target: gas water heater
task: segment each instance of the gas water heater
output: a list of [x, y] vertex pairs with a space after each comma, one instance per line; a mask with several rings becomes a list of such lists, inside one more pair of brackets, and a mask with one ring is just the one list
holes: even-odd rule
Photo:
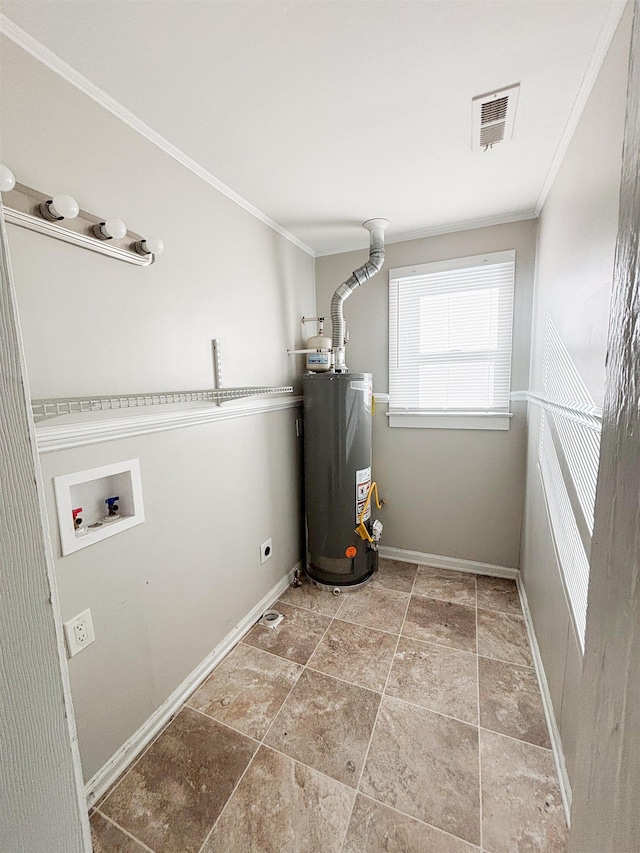
[[[370, 233], [370, 259], [355, 271], [335, 292], [331, 305], [332, 334], [331, 347], [318, 347], [316, 353], [327, 355], [329, 360], [307, 359], [308, 372], [303, 375], [305, 505], [307, 528], [307, 549], [306, 574], [315, 583], [336, 593], [366, 583], [378, 568], [378, 545], [383, 525], [372, 517], [373, 507], [382, 507], [372, 475], [372, 375], [368, 373], [350, 373], [345, 362], [345, 326], [342, 305], [355, 289], [377, 273], [384, 263], [384, 231], [389, 223], [383, 219], [372, 219], [363, 224]], [[309, 341], [311, 349], [305, 350], [308, 356], [317, 340], [326, 340], [317, 336]]]

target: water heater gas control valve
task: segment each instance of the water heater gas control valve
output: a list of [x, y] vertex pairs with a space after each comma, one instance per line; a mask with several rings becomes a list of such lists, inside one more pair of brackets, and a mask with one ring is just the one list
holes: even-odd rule
[[381, 537], [383, 529], [383, 523], [377, 519], [372, 522], [372, 537], [374, 542], [378, 543]]

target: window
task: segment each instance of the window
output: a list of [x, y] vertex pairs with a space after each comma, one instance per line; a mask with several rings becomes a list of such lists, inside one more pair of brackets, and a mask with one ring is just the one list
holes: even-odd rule
[[391, 270], [389, 298], [389, 417], [391, 426], [415, 427], [489, 429], [509, 429], [509, 409], [515, 251], [502, 252]]

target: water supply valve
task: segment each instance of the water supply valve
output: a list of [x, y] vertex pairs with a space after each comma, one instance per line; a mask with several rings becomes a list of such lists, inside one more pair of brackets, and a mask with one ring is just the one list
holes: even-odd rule
[[74, 529], [76, 536], [81, 536], [87, 533], [87, 528], [83, 524], [83, 520], [80, 515], [83, 511], [83, 507], [79, 507], [72, 510]]
[[118, 510], [119, 508], [117, 502], [119, 500], [119, 496], [116, 496], [105, 499], [105, 503], [107, 504], [108, 508], [108, 514], [104, 518], [105, 521], [113, 521], [119, 519], [120, 517]]

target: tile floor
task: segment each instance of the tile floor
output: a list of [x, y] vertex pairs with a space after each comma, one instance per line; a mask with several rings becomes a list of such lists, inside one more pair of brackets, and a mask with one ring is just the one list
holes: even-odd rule
[[540, 697], [515, 583], [382, 559], [376, 578], [363, 589], [336, 597], [309, 584], [287, 590], [276, 606], [286, 617], [277, 630], [255, 625], [199, 688], [91, 814], [94, 853], [378, 853], [505, 853], [565, 851], [567, 830]]

